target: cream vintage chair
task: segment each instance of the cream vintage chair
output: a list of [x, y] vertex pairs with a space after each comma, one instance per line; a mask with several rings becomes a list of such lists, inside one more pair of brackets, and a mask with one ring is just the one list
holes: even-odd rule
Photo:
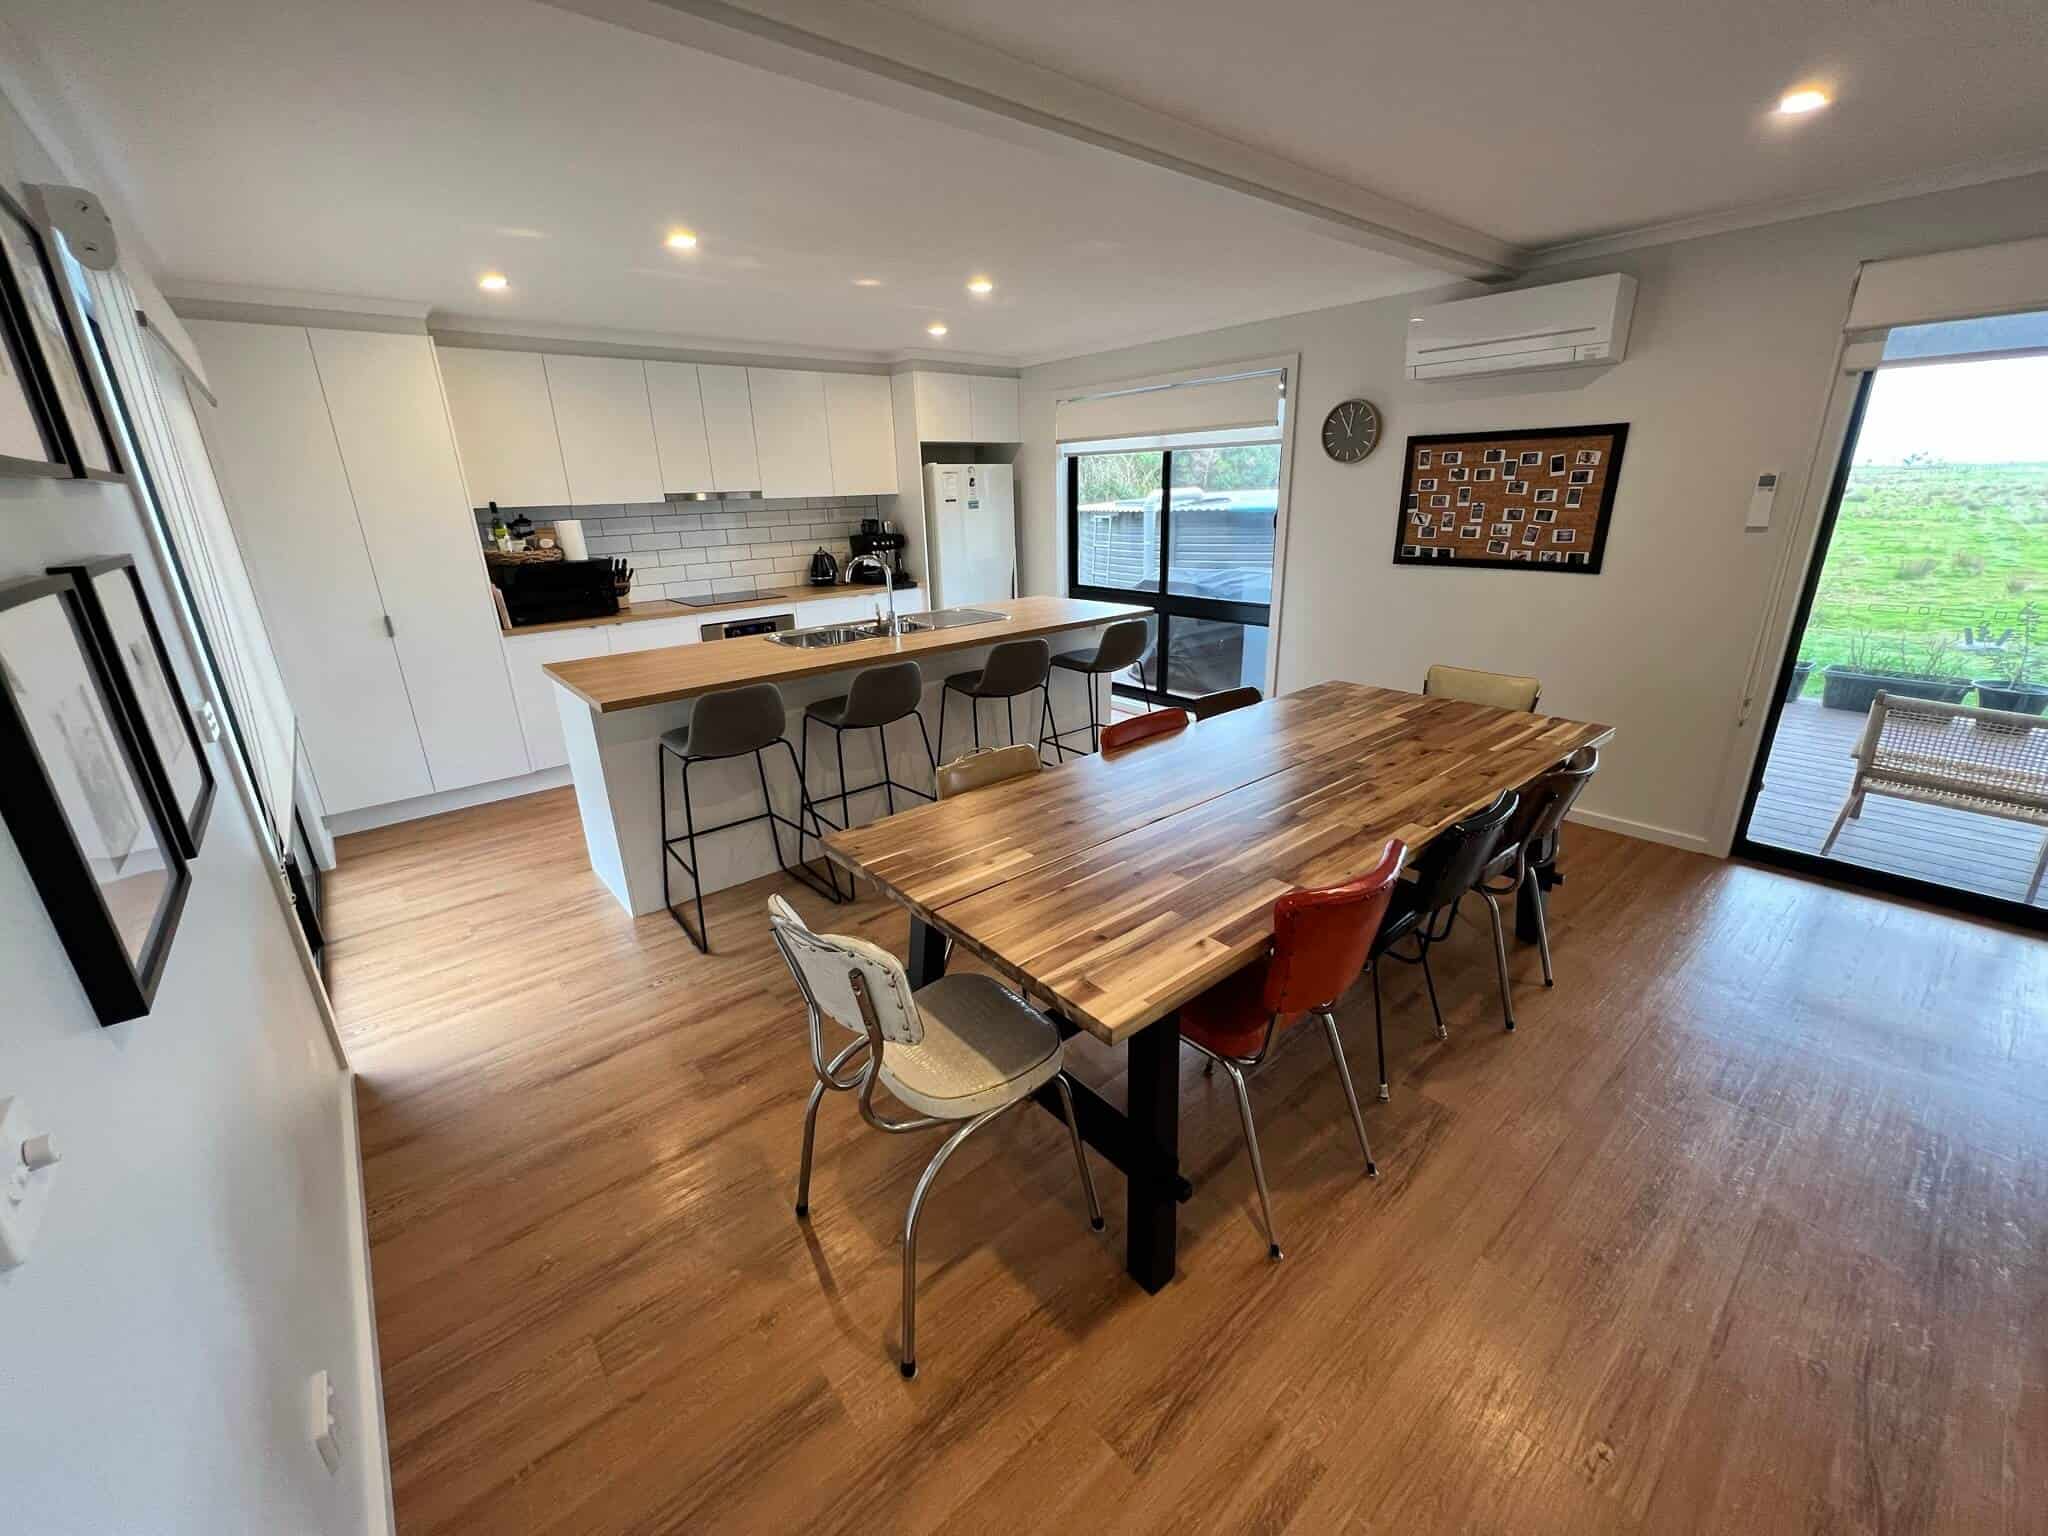
[[943, 764], [936, 770], [935, 777], [938, 798], [944, 800], [1014, 778], [1036, 774], [1044, 766], [1037, 748], [1020, 743], [1005, 747], [980, 749]]
[[1489, 705], [1509, 710], [1534, 711], [1540, 698], [1540, 682], [1537, 678], [1441, 664], [1428, 668], [1422, 692], [1426, 695]]
[[[806, 1109], [796, 1207], [798, 1218], [807, 1218], [817, 1112], [826, 1091], [857, 1092], [860, 1115], [879, 1131], [905, 1133], [950, 1125], [957, 1127], [929, 1162], [915, 1188], [906, 1217], [902, 1266], [901, 1373], [914, 1377], [916, 1245], [920, 1214], [940, 1170], [969, 1135], [1051, 1083], [1057, 1088], [1094, 1231], [1105, 1226], [1080, 1134], [1071, 1089], [1063, 1071], [1063, 1041], [1052, 1022], [995, 979], [975, 973], [952, 974], [913, 992], [904, 969], [889, 952], [856, 937], [814, 933], [784, 898], [773, 896], [768, 904], [773, 937], [805, 1002], [815, 1081]], [[872, 1103], [877, 1081], [918, 1117], [901, 1121], [885, 1118]], [[857, 1038], [827, 1059], [822, 1021], [827, 1015]]]

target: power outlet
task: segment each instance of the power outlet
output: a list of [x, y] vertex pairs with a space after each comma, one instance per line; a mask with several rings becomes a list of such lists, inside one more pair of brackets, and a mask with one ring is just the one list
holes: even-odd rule
[[58, 1155], [53, 1139], [32, 1129], [28, 1113], [18, 1098], [0, 1099], [0, 1271], [26, 1262], [47, 1205], [56, 1173]]
[[323, 1370], [315, 1373], [309, 1384], [309, 1413], [311, 1437], [323, 1463], [330, 1474], [338, 1473], [341, 1463], [341, 1452], [335, 1408], [336, 1398], [328, 1372]]

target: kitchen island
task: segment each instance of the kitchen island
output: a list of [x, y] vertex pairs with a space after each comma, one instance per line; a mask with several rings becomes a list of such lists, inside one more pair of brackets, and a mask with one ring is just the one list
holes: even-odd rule
[[[852, 638], [841, 643], [788, 643], [797, 632], [742, 637], [549, 664], [592, 868], [621, 905], [636, 916], [662, 908], [661, 794], [666, 793], [672, 834], [682, 829], [681, 791], [672, 764], [664, 782], [656, 746], [663, 732], [688, 723], [696, 697], [764, 681], [781, 688], [787, 713], [785, 737], [801, 751], [803, 714], [809, 703], [846, 693], [853, 672], [906, 658], [920, 662], [925, 682], [921, 714], [936, 745], [945, 706], [944, 756], [955, 757], [974, 745], [974, 723], [966, 699], [944, 703], [944, 678], [980, 668], [991, 646], [1012, 639], [1046, 637], [1055, 652], [1091, 649], [1105, 625], [1149, 611], [1124, 605], [1047, 596], [977, 604], [975, 609], [904, 617], [931, 626], [895, 637]], [[693, 768], [690, 789], [697, 826], [710, 826], [760, 811], [760, 785], [752, 755]], [[700, 868], [706, 893], [759, 877], [777, 868], [769, 823], [760, 822], [699, 841]], [[1085, 746], [1090, 678], [1054, 668], [1050, 703], [1072, 746]], [[887, 732], [889, 764], [896, 783], [928, 788], [932, 777], [923, 739], [908, 719]], [[806, 769], [811, 797], [837, 815], [839, 785], [830, 732], [814, 730], [814, 760]], [[882, 778], [873, 731], [856, 731], [844, 741], [849, 781], [859, 787]], [[779, 749], [768, 765], [777, 810], [798, 820], [796, 788]], [[979, 704], [981, 740], [993, 746], [1010, 740], [1002, 701]], [[1014, 702], [1018, 740], [1037, 740], [1040, 707], [1036, 693]], [[876, 790], [851, 797], [850, 814], [855, 825], [887, 812], [885, 796]], [[784, 858], [794, 860], [794, 834], [780, 828]], [[1100, 716], [1108, 719], [1107, 678], [1100, 678]], [[674, 869], [677, 893], [688, 890], [687, 876]], [[821, 851], [807, 838], [804, 853], [817, 858]]]

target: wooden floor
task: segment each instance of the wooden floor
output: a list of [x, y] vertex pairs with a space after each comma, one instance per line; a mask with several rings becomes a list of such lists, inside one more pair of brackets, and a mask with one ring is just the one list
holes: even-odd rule
[[[1831, 854], [1842, 861], [2022, 903], [2048, 831], [2036, 825], [1955, 809], [1871, 795], [1861, 816], [1846, 825]], [[1811, 699], [1786, 706], [1767, 763], [1765, 781], [1752, 818], [1750, 835], [1759, 842], [1817, 855], [1853, 780], [1851, 754], [1865, 725], [1864, 713], [1827, 709]], [[2048, 884], [2043, 884], [2034, 905], [2048, 907]]]
[[[714, 957], [699, 958], [666, 917], [626, 918], [587, 871], [567, 790], [347, 838], [331, 887], [331, 981], [358, 1069], [378, 1321], [402, 1532], [894, 1531], [1851, 1532], [2043, 1532], [2048, 1520], [2048, 946], [2033, 937], [1574, 827], [1552, 913], [1560, 985], [1545, 993], [1533, 950], [1514, 953], [1520, 1030], [1501, 1033], [1484, 930], [1467, 923], [1438, 955], [1451, 1039], [1434, 1041], [1411, 971], [1390, 967], [1393, 1102], [1366, 1108], [1383, 1177], [1366, 1182], [1322, 1043], [1300, 1037], [1252, 1082], [1287, 1260], [1269, 1264], [1227, 1086], [1184, 1067], [1183, 1152], [1198, 1192], [1184, 1209], [1181, 1278], [1149, 1298], [1123, 1275], [1120, 1197], [1105, 1235], [1089, 1233], [1062, 1131], [1038, 1112], [999, 1121], [948, 1165], [921, 1232], [920, 1378], [895, 1370], [901, 1214], [933, 1141], [872, 1133], [843, 1099], [825, 1105], [810, 1226], [790, 1213], [808, 1062], [793, 991], [759, 920], [768, 881], [710, 902]], [[839, 912], [790, 887], [809, 917], [902, 949], [906, 921], [874, 900]], [[1342, 1010], [1356, 1073], [1371, 1077], [1370, 1000]], [[1113, 1085], [1119, 1056], [1081, 1038], [1073, 1070]]]

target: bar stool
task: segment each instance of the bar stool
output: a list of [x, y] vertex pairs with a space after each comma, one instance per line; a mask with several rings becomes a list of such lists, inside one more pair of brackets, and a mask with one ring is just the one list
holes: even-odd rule
[[[834, 732], [839, 774], [840, 821], [833, 823], [814, 806], [814, 814], [843, 831], [850, 822], [849, 796], [884, 789], [891, 816], [896, 812], [894, 794], [897, 788], [931, 801], [936, 794], [894, 782], [887, 755], [886, 726], [906, 718], [917, 719], [934, 775], [938, 761], [919, 709], [923, 690], [923, 675], [915, 660], [864, 668], [854, 676], [846, 695], [810, 703], [804, 713], [802, 760], [807, 773], [809, 766], [809, 731], [814, 722]], [[844, 755], [844, 735], [848, 730], [876, 730], [882, 777], [873, 784], [849, 788]]]
[[[1100, 750], [1099, 698], [1095, 679], [1104, 674], [1115, 674], [1136, 663], [1144, 654], [1149, 643], [1149, 625], [1146, 619], [1126, 619], [1107, 626], [1093, 651], [1076, 651], [1054, 657], [1051, 665], [1085, 675], [1087, 680], [1091, 750]], [[1064, 733], [1054, 730], [1050, 738], [1061, 760], [1068, 754], [1085, 755], [1078, 749], [1065, 748], [1062, 738]]]
[[1049, 700], [1050, 646], [1042, 637], [1002, 642], [992, 647], [982, 669], [947, 676], [942, 690], [938, 756], [942, 762], [947, 700], [956, 692], [969, 699], [975, 747], [981, 746], [979, 727], [979, 701], [998, 697], [1006, 702], [1010, 742], [1015, 744], [1014, 699], [1035, 689], [1045, 689], [1045, 703], [1038, 742], [1040, 752], [1044, 747], [1046, 722], [1050, 719]]
[[[698, 838], [767, 819], [778, 867], [835, 903], [842, 901], [834, 875], [829, 889], [803, 861], [803, 821], [792, 821], [775, 810], [765, 770], [764, 751], [779, 743], [789, 754], [799, 793], [799, 817], [810, 816], [811, 835], [822, 841], [823, 827], [811, 802], [795, 750], [783, 735], [785, 708], [779, 688], [766, 682], [698, 697], [689, 724], [662, 733], [658, 745], [658, 782], [664, 902], [673, 918], [702, 953], [709, 953], [696, 843]], [[695, 826], [688, 773], [694, 764], [749, 755], [755, 758], [764, 804], [763, 812], [701, 829]], [[685, 828], [683, 836], [670, 837], [665, 762], [671, 755], [680, 762]], [[682, 866], [691, 879], [698, 927], [693, 931], [670, 895], [670, 860]], [[798, 833], [797, 866], [792, 869], [783, 859], [778, 830], [785, 825]], [[688, 845], [688, 859], [676, 850], [678, 843]]]

